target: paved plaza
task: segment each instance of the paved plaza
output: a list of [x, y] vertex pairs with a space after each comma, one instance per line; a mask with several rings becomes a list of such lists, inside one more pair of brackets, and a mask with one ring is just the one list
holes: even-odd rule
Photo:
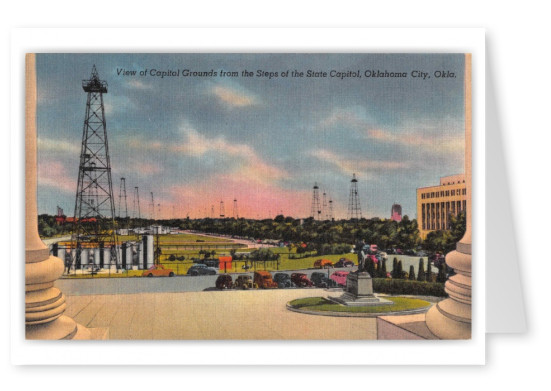
[[376, 322], [375, 318], [352, 318], [306, 315], [287, 310], [285, 304], [291, 300], [304, 297], [335, 295], [335, 292], [329, 292], [322, 289], [292, 289], [286, 290], [220, 291], [194, 292], [171, 292], [157, 293], [74, 295], [66, 291], [67, 315], [88, 328], [107, 328], [109, 340], [170, 340], [174, 339], [191, 340], [251, 339], [286, 340], [314, 339], [321, 340], [365, 340], [377, 338]]

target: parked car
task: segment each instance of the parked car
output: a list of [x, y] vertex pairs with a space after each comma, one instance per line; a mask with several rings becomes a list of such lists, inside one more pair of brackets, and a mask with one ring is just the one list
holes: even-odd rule
[[295, 286], [293, 282], [292, 282], [289, 274], [285, 273], [275, 273], [273, 277], [273, 280], [277, 283], [279, 288], [290, 288]]
[[347, 275], [348, 277], [349, 272], [345, 271], [338, 271], [334, 273], [329, 278], [336, 282], [335, 283], [341, 286], [345, 287], [346, 285]]
[[313, 285], [312, 281], [308, 279], [307, 275], [304, 273], [292, 273], [291, 276], [291, 281], [298, 287], [312, 287]]
[[174, 273], [172, 269], [166, 268], [162, 265], [153, 265], [142, 273], [142, 276], [152, 277], [155, 276], [164, 276], [173, 277]]
[[192, 266], [191, 266], [187, 273], [187, 274], [192, 276], [205, 275], [216, 275], [217, 273], [216, 269], [215, 269], [204, 264], [196, 264]]
[[352, 267], [355, 265], [353, 261], [350, 260], [345, 258], [341, 258], [340, 260], [335, 263], [334, 267], [337, 268], [348, 267]]
[[275, 282], [273, 280], [271, 273], [267, 271], [256, 271], [253, 278], [255, 286], [265, 289], [278, 288], [278, 284]]
[[251, 276], [245, 275], [238, 275], [233, 285], [235, 289], [252, 289], [253, 287], [253, 281]]
[[333, 267], [333, 263], [329, 260], [325, 259], [319, 259], [314, 262], [314, 267], [317, 268], [326, 268]]
[[215, 268], [218, 269], [219, 267], [219, 260], [217, 259], [207, 259], [209, 258], [202, 260], [202, 262], [201, 263], [206, 265], [209, 267]]
[[313, 272], [310, 277], [310, 279], [314, 285], [315, 286], [319, 288], [329, 288], [336, 287], [337, 285], [335, 281], [328, 278], [327, 274], [322, 272]]
[[219, 289], [230, 289], [233, 287], [232, 278], [229, 274], [221, 274], [223, 275], [219, 275], [215, 283], [216, 288]]

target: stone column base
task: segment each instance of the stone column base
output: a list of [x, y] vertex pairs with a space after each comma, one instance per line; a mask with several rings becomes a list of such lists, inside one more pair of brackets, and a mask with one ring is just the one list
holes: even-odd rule
[[108, 339], [108, 328], [87, 328], [77, 323], [70, 317], [63, 315], [48, 324], [26, 325], [26, 339], [33, 340], [104, 340]]

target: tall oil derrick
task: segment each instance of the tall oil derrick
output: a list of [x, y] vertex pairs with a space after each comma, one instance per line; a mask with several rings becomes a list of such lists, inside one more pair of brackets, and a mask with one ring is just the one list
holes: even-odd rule
[[[117, 237], [115, 222], [115, 210], [112, 183], [110, 159], [108, 145], [103, 94], [107, 92], [107, 82], [100, 80], [98, 73], [94, 64], [90, 79], [82, 81], [82, 87], [87, 96], [79, 166], [79, 170], [74, 213], [74, 225], [72, 239], [73, 248], [77, 249], [73, 261], [76, 267], [81, 267], [81, 253], [84, 243], [96, 243], [99, 250], [104, 244], [111, 247], [110, 265], [114, 262], [118, 265]], [[92, 247], [96, 245], [86, 245]]]
[[347, 217], [350, 221], [350, 219], [362, 219], [361, 209], [358, 192], [358, 187], [357, 185], [358, 181], [356, 178], [355, 172], [351, 181], [350, 192], [349, 196], [348, 213]]
[[[119, 206], [118, 210], [119, 212], [118, 214], [119, 218], [128, 218], [127, 200], [127, 196], [125, 178], [121, 176], [120, 180], [119, 197]], [[124, 216], [122, 212], [123, 208], [122, 199], [124, 199]]]
[[134, 194], [133, 211], [133, 217], [138, 219], [141, 220], [140, 202], [139, 193], [139, 186], [138, 188], [136, 185]]
[[333, 221], [334, 221], [333, 210], [333, 201], [331, 198], [329, 201], [329, 205], [328, 220]]
[[315, 221], [316, 220], [320, 220], [321, 218], [321, 208], [319, 194], [319, 186], [315, 182], [313, 189], [313, 195], [311, 207], [311, 217], [313, 217]]
[[151, 198], [150, 209], [151, 213], [150, 216], [151, 220], [154, 220], [155, 218], [155, 206], [153, 192], [150, 192]]
[[322, 211], [323, 217], [322, 215], [323, 220], [329, 220], [328, 212], [327, 195], [325, 191], [324, 191], [322, 195]]
[[238, 209], [237, 200], [238, 199], [234, 199], [233, 202], [233, 218], [235, 219], [239, 219]]
[[[125, 178], [121, 176], [121, 180], [119, 192], [119, 217], [120, 219], [124, 219], [126, 228], [128, 229], [129, 221], [128, 217], [127, 198], [126, 185]], [[124, 198], [124, 216], [122, 207], [123, 209], [122, 201]]]
[[222, 218], [226, 217], [225, 216], [224, 203], [223, 201], [220, 201], [220, 213], [219, 217]]

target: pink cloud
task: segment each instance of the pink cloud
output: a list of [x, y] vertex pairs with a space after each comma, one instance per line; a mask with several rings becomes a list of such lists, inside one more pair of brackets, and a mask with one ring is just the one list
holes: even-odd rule
[[360, 158], [356, 159], [351, 159], [338, 155], [331, 151], [323, 149], [318, 149], [310, 152], [311, 155], [321, 160], [332, 164], [336, 166], [344, 173], [348, 175], [359, 172], [382, 170], [393, 170], [402, 169], [409, 166], [405, 163], [396, 161], [385, 161], [364, 159]]
[[266, 162], [257, 155], [256, 151], [248, 145], [239, 143], [232, 143], [222, 136], [210, 138], [185, 125], [182, 130], [186, 138], [180, 145], [173, 145], [168, 148], [174, 152], [180, 152], [190, 156], [200, 157], [209, 152], [213, 152], [232, 157], [236, 165], [232, 172], [235, 175], [253, 182], [268, 183], [283, 179], [287, 174], [284, 170], [270, 164]]
[[71, 176], [68, 173], [65, 166], [59, 162], [55, 161], [46, 161], [38, 164], [38, 184], [41, 186], [46, 186], [51, 187], [63, 192], [70, 193], [74, 193], [76, 190], [77, 178]]
[[211, 91], [219, 100], [225, 104], [230, 107], [242, 107], [251, 106], [257, 104], [257, 100], [255, 96], [247, 92], [238, 90], [227, 86], [219, 85], [212, 87]]
[[366, 131], [366, 138], [378, 141], [411, 147], [415, 147], [436, 153], [447, 153], [462, 152], [465, 144], [464, 137], [460, 135], [449, 137], [442, 133], [435, 135], [430, 135], [417, 131], [412, 131], [405, 133], [400, 133], [396, 134], [378, 129], [371, 129]]
[[257, 183], [251, 183], [250, 181], [229, 176], [217, 176], [210, 181], [196, 184], [180, 185], [174, 186], [168, 190], [170, 201], [167, 202], [168, 212], [172, 213], [172, 205], [177, 215], [184, 216], [189, 212], [191, 218], [210, 216], [212, 207], [214, 204], [215, 216], [219, 215], [220, 200], [224, 202], [225, 212], [226, 217], [232, 217], [233, 209], [233, 200], [237, 199], [239, 216], [251, 218], [266, 218], [271, 211], [271, 218], [281, 212], [285, 215], [303, 217], [309, 214], [311, 199], [310, 191], [298, 191], [283, 189], [269, 184]]

